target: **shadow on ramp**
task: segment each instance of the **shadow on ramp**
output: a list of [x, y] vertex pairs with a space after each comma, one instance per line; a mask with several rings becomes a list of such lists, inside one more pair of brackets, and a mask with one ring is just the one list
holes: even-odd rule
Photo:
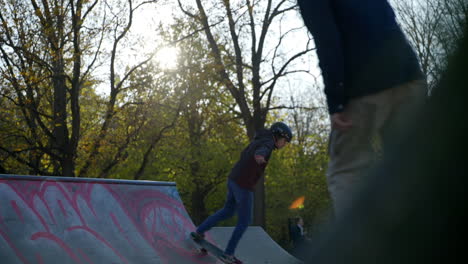
[[[261, 227], [255, 226], [249, 226], [238, 245], [235, 255], [246, 264], [300, 264], [302, 262], [291, 255], [274, 241]], [[213, 239], [221, 249], [225, 248], [229, 240], [234, 229], [234, 227], [214, 227], [208, 232], [213, 238]]]

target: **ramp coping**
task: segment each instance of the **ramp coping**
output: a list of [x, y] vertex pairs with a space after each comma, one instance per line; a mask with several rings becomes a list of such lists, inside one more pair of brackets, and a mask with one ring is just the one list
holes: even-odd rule
[[139, 185], [165, 186], [176, 186], [175, 182], [154, 181], [146, 180], [132, 180], [114, 179], [92, 178], [65, 177], [61, 176], [44, 176], [22, 175], [0, 174], [0, 179], [21, 180], [46, 181], [52, 181], [75, 182], [97, 183], [114, 184]]

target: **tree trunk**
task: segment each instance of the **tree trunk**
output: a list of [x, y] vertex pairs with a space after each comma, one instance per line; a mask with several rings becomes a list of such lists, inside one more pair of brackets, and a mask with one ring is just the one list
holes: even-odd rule
[[266, 230], [265, 201], [265, 185], [264, 174], [260, 179], [256, 187], [254, 194], [254, 200], [253, 219], [252, 224], [255, 226], [260, 226], [264, 229]]
[[54, 151], [60, 159], [54, 169], [54, 174], [65, 176], [73, 176], [72, 165], [68, 154], [69, 150], [69, 142], [67, 124], [67, 97], [65, 79], [63, 58], [59, 51], [56, 51], [54, 65], [54, 72], [55, 74], [53, 78], [54, 94], [54, 123], [53, 134], [54, 136], [52, 144]]
[[208, 217], [208, 213], [206, 209], [204, 201], [206, 194], [201, 190], [197, 188], [198, 189], [195, 189], [191, 196], [192, 200], [192, 219], [195, 225], [197, 226], [199, 225]]
[[[260, 226], [266, 230], [266, 218], [265, 195], [265, 182], [264, 175], [262, 175], [256, 187], [254, 194], [254, 199], [252, 219], [252, 224], [256, 226]], [[260, 103], [257, 104], [259, 108], [254, 110], [254, 117], [251, 122], [251, 131], [248, 131], [249, 137], [252, 141], [254, 139], [255, 133], [258, 130], [264, 128], [265, 122], [265, 117], [261, 113]]]

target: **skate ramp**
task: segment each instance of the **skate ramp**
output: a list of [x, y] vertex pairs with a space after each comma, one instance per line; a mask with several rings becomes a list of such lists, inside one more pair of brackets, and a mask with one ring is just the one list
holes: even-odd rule
[[[255, 226], [249, 226], [247, 230], [244, 234], [236, 250], [235, 255], [246, 264], [300, 264], [302, 262], [290, 254], [276, 243], [261, 227]], [[223, 249], [225, 248], [231, 236], [234, 227], [215, 227], [208, 232], [216, 243]]]
[[212, 256], [202, 257], [194, 253], [194, 246], [187, 234], [195, 228], [180, 198], [174, 183], [162, 182], [116, 180], [28, 176], [0, 175], [0, 262], [10, 264], [51, 264], [55, 263], [68, 264], [115, 264], [119, 263], [154, 264], [217, 263]]

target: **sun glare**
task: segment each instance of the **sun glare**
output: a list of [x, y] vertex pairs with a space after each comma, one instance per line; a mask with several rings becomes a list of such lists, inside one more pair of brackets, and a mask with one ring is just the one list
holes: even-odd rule
[[175, 69], [177, 66], [178, 49], [175, 47], [165, 47], [158, 51], [155, 58], [159, 65], [164, 69]]

